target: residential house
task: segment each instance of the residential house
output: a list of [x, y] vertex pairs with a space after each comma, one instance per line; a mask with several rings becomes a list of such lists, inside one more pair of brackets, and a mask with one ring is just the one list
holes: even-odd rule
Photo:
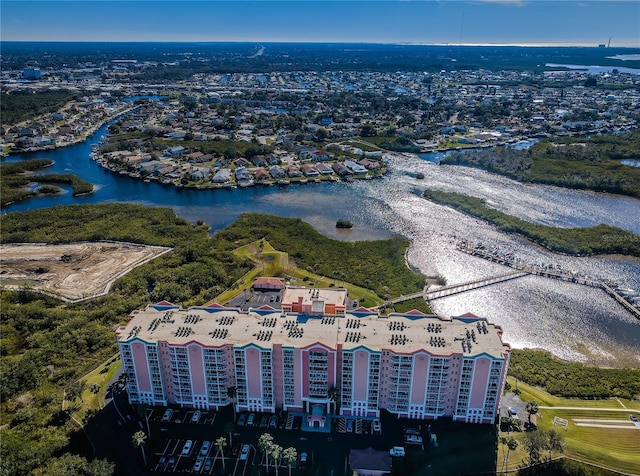
[[283, 178], [287, 175], [286, 174], [283, 168], [279, 166], [274, 166], [269, 169], [269, 171], [270, 175], [275, 179], [279, 179]]
[[190, 174], [192, 180], [197, 181], [203, 180], [208, 177], [210, 173], [210, 169], [205, 167], [193, 167]]
[[302, 176], [302, 173], [299, 167], [295, 165], [289, 165], [284, 168], [284, 169], [286, 173], [289, 177], [298, 177]]
[[317, 162], [323, 162], [329, 160], [329, 155], [326, 151], [320, 150], [316, 150], [311, 153], [309, 157], [312, 161]]
[[366, 167], [363, 166], [354, 161], [350, 160], [344, 161], [344, 165], [348, 168], [356, 175], [366, 175], [367, 171]]
[[330, 175], [333, 173], [333, 169], [329, 164], [325, 163], [320, 163], [315, 165], [316, 171], [317, 169], [319, 173], [323, 175]]
[[231, 171], [228, 169], [221, 169], [217, 171], [212, 179], [212, 182], [218, 184], [222, 184], [228, 182], [231, 178]]
[[254, 176], [254, 180], [260, 182], [268, 181], [271, 179], [271, 175], [263, 168], [259, 167], [259, 168], [254, 169], [253, 174]]
[[364, 167], [365, 167], [369, 170], [378, 170], [381, 166], [379, 162], [365, 158], [366, 159], [362, 159], [357, 163], [359, 164]]
[[337, 163], [332, 164], [331, 167], [336, 174], [341, 177], [344, 177], [349, 176], [353, 174], [349, 168], [348, 168], [342, 163], [337, 162]]
[[185, 159], [191, 163], [197, 163], [201, 162], [201, 158], [205, 156], [204, 152], [199, 151], [195, 151], [186, 155]]
[[317, 177], [319, 174], [318, 170], [312, 165], [310, 164], [301, 164], [300, 168], [303, 174], [308, 177]]
[[251, 165], [251, 162], [245, 158], [241, 157], [242, 158], [235, 159], [233, 162], [233, 164], [237, 167], [247, 167]]
[[177, 156], [181, 156], [185, 150], [186, 149], [182, 146], [174, 146], [165, 150], [165, 156], [171, 156], [175, 157]]
[[235, 171], [235, 173], [236, 181], [240, 182], [241, 181], [247, 181], [251, 180], [251, 175], [248, 169], [244, 167], [238, 167]]
[[267, 161], [264, 155], [258, 155], [251, 157], [251, 159], [250, 159], [254, 166], [258, 167], [262, 167], [267, 165]]

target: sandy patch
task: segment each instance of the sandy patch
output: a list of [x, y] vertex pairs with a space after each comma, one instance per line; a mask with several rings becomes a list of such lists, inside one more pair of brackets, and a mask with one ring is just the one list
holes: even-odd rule
[[151, 260], [171, 250], [171, 248], [112, 242], [92, 242], [55, 245], [41, 244], [0, 244], [0, 284], [6, 288], [19, 288], [25, 286], [61, 297], [66, 300], [75, 301], [106, 294], [115, 280], [138, 266]]

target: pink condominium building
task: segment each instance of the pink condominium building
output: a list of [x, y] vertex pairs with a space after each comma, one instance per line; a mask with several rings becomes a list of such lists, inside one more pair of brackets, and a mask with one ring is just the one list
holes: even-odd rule
[[[247, 311], [215, 305], [182, 309], [165, 301], [132, 313], [130, 322], [116, 331], [124, 370], [128, 377], [129, 402], [164, 406], [169, 405], [214, 410], [233, 403], [239, 411], [274, 412], [278, 409], [308, 413], [323, 424], [325, 415], [378, 417], [382, 408], [397, 416], [419, 419], [450, 417], [455, 420], [476, 423], [492, 423], [498, 411], [506, 377], [510, 348], [502, 342], [501, 328], [471, 314], [447, 319], [418, 312], [380, 316], [377, 311], [361, 308], [346, 312], [339, 306], [331, 307], [337, 314], [329, 314], [318, 305], [301, 314], [275, 310], [268, 306]], [[235, 399], [229, 396], [231, 386], [235, 388]]]

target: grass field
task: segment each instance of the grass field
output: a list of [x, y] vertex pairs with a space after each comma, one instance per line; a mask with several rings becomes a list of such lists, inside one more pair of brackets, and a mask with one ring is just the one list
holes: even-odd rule
[[[640, 474], [640, 429], [632, 427], [626, 428], [608, 428], [577, 426], [573, 419], [619, 420], [621, 425], [629, 425], [629, 415], [634, 414], [640, 418], [640, 402], [621, 399], [593, 400], [584, 400], [555, 397], [542, 390], [519, 382], [518, 387], [523, 402], [534, 401], [544, 408], [540, 408], [537, 418], [538, 429], [554, 429], [565, 437], [565, 448], [564, 455], [628, 474]], [[527, 456], [521, 444], [509, 456], [509, 469], [514, 469], [525, 460]], [[553, 425], [553, 421], [556, 416], [570, 421], [566, 430]], [[498, 453], [498, 470], [504, 457], [504, 448], [501, 444]], [[521, 441], [523, 433], [511, 433], [517, 440]], [[509, 377], [509, 381], [513, 389], [516, 381]], [[499, 436], [507, 436], [502, 432]]]

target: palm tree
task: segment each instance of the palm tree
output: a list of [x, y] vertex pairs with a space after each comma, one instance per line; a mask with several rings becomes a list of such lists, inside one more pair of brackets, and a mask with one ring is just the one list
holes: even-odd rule
[[503, 452], [505, 455], [503, 458], [502, 469], [503, 471], [504, 469], [506, 464], [506, 460], [507, 456], [506, 456], [505, 448], [507, 445], [507, 441], [508, 441], [507, 437], [503, 437], [500, 437], [500, 442], [503, 446]]
[[233, 421], [228, 421], [225, 425], [224, 431], [225, 430], [229, 435], [229, 445], [231, 446], [233, 445], [232, 440], [232, 433], [235, 429], [235, 425]]
[[260, 450], [264, 452], [266, 457], [266, 463], [267, 469], [269, 465], [268, 462], [269, 452], [273, 444], [273, 437], [269, 433], [265, 433], [260, 436], [258, 443]]
[[531, 425], [531, 416], [538, 413], [539, 408], [537, 403], [533, 401], [528, 401], [525, 406], [525, 410], [528, 415], [528, 422], [529, 428]]
[[223, 471], [226, 471], [225, 464], [225, 460], [223, 448], [228, 445], [225, 437], [219, 437], [219, 438], [215, 440], [215, 445], [218, 449], [218, 452], [221, 454], [223, 467]]
[[329, 400], [333, 403], [334, 407], [334, 413], [337, 413], [337, 409], [339, 397], [339, 391], [337, 387], [333, 386], [328, 389], [328, 396]]
[[283, 451], [283, 449], [280, 445], [274, 444], [272, 444], [269, 451], [273, 459], [276, 470], [276, 476], [278, 476], [279, 466], [280, 461], [279, 461]]
[[283, 450], [283, 458], [289, 469], [289, 476], [291, 476], [291, 469], [293, 462], [297, 460], [297, 452], [296, 448], [292, 447], [290, 447]]
[[505, 466], [508, 467], [508, 460], [510, 451], [515, 451], [518, 446], [518, 442], [514, 437], [510, 436], [507, 440], [506, 443], [507, 447], [507, 451], [505, 463]]
[[146, 459], [146, 455], [144, 450], [144, 446], [146, 443], [147, 435], [142, 431], [138, 431], [132, 435], [132, 443], [135, 448], [140, 448], [142, 452], [145, 467], [147, 464]]
[[232, 402], [233, 407], [234, 423], [236, 420], [236, 411], [234, 399], [235, 400], [237, 396], [237, 390], [235, 386], [231, 386], [227, 388], [227, 396]]
[[561, 453], [564, 451], [564, 437], [553, 429], [548, 431], [548, 439], [547, 446], [549, 453], [549, 459], [551, 459], [553, 451], [557, 451]]

